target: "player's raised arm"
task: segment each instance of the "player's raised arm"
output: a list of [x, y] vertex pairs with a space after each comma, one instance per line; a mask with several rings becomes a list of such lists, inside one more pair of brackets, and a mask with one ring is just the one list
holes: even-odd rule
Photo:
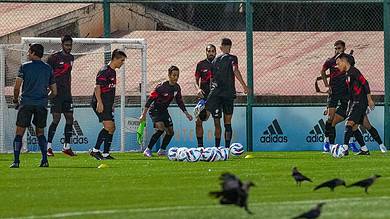
[[248, 88], [245, 82], [242, 77], [241, 73], [238, 66], [238, 61], [237, 57], [235, 57], [232, 64], [233, 64], [233, 71], [236, 78], [237, 78], [241, 85], [244, 90], [244, 93], [247, 94], [248, 92]]

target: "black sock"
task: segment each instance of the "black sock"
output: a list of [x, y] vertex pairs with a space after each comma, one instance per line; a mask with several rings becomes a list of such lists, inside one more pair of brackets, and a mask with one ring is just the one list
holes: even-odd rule
[[197, 137], [198, 148], [199, 147], [203, 147], [203, 136], [199, 137]]
[[107, 153], [105, 154], [109, 153], [113, 137], [113, 134], [109, 134], [107, 131], [104, 141], [104, 148], [103, 153]]
[[65, 138], [64, 141], [65, 139], [64, 143], [68, 143], [69, 145], [70, 141], [70, 140], [72, 136], [73, 132], [72, 128], [72, 124], [65, 124], [64, 133]]
[[383, 143], [380, 136], [379, 136], [378, 132], [375, 127], [372, 126], [371, 129], [368, 130], [368, 131], [373, 139], [380, 145]]
[[350, 139], [353, 135], [352, 127], [348, 125], [345, 127], [344, 138], [344, 145], [349, 145], [349, 141]]
[[58, 123], [53, 123], [53, 121], [49, 127], [48, 132], [48, 137], [47, 141], [51, 143], [52, 143], [52, 141], [54, 137]]
[[106, 130], [103, 128], [99, 133], [96, 143], [94, 148], [98, 150], [100, 149], [101, 145], [105, 139], [106, 135], [107, 134], [108, 134], [107, 130]]
[[42, 162], [47, 162], [47, 143], [46, 139], [44, 135], [40, 135], [39, 137], [38, 135], [38, 143], [41, 151], [42, 157]]
[[18, 135], [16, 135], [14, 139], [13, 145], [14, 151], [14, 163], [18, 163], [20, 162], [19, 157], [22, 146], [22, 136]]
[[335, 144], [336, 135], [336, 131], [335, 127], [332, 127], [332, 125], [329, 131], [329, 143], [331, 144]]
[[359, 143], [360, 147], [366, 146], [365, 145], [365, 144], [362, 134], [359, 129], [358, 129], [354, 131], [353, 134], [353, 135], [358, 143]]
[[325, 128], [324, 133], [325, 137], [329, 137], [330, 132], [332, 127], [332, 123], [328, 121], [326, 121], [325, 126]]
[[173, 136], [174, 135], [170, 135], [166, 134], [165, 135], [162, 142], [161, 147], [161, 149], [165, 150], [170, 142]]
[[232, 129], [231, 124], [226, 124], [224, 125], [225, 129], [225, 147], [227, 148], [231, 147], [230, 146], [232, 135]]
[[215, 147], [220, 147], [220, 143], [221, 139], [219, 138], [215, 138]]
[[153, 147], [163, 133], [165, 131], [157, 130], [152, 136], [148, 145], [148, 147], [151, 151]]

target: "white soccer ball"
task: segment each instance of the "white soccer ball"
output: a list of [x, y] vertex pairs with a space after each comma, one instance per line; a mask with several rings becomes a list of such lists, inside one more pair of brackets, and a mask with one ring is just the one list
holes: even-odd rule
[[217, 155], [214, 149], [212, 148], [205, 148], [205, 149], [202, 154], [201, 159], [202, 161], [211, 162], [215, 161]]
[[177, 155], [178, 147], [171, 147], [168, 151], [167, 156], [169, 160], [173, 161], [177, 160]]
[[348, 149], [348, 147], [344, 145], [336, 144], [331, 147], [331, 153], [334, 158], [340, 158], [344, 157], [345, 153]]
[[191, 148], [186, 151], [187, 156], [187, 160], [190, 162], [196, 162], [200, 160], [202, 154], [200, 149], [196, 148]]
[[213, 149], [216, 155], [214, 161], [217, 161], [222, 160], [222, 155], [220, 150], [218, 149], [220, 148], [215, 147], [211, 147], [212, 151]]
[[242, 144], [238, 143], [234, 143], [230, 145], [229, 150], [231, 155], [235, 156], [239, 156], [243, 154], [244, 152], [244, 148]]
[[179, 149], [178, 147], [176, 159], [178, 161], [188, 161], [187, 159], [187, 155], [186, 151], [189, 149], [185, 147], [180, 147]]
[[227, 148], [221, 147], [217, 148], [219, 149], [220, 156], [220, 160], [225, 161], [229, 159], [229, 149]]

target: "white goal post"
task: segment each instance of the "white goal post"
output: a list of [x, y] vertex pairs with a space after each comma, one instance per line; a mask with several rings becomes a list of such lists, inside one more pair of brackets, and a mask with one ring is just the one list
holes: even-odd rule
[[[88, 107], [89, 103], [87, 100], [92, 96], [93, 91], [91, 86], [95, 83], [95, 78], [98, 71], [108, 61], [107, 59], [113, 50], [118, 48], [124, 50], [128, 57], [124, 65], [117, 72], [117, 76], [118, 80], [115, 106], [120, 109], [119, 117], [120, 121], [119, 128], [120, 142], [120, 152], [126, 151], [126, 144], [137, 144], [133, 137], [131, 142], [127, 142], [126, 134], [128, 130], [126, 106], [137, 107], [136, 114], [140, 115], [146, 100], [147, 72], [147, 45], [145, 39], [115, 38], [73, 38], [73, 44], [72, 53], [75, 57], [74, 66], [72, 72], [72, 95], [81, 100], [73, 104]], [[26, 55], [30, 43], [39, 43], [43, 45], [45, 49], [45, 54], [43, 60], [46, 61], [47, 56], [61, 49], [61, 38], [32, 37], [21, 37], [21, 44], [15, 45], [0, 44], [0, 98], [1, 102], [0, 125], [0, 152], [9, 152], [12, 147], [11, 143], [14, 136], [6, 132], [12, 122], [15, 125], [14, 121], [10, 122], [10, 118], [6, 112], [11, 110], [9, 99], [13, 94], [12, 90], [13, 84], [10, 80], [10, 75], [16, 76], [17, 68], [9, 68], [11, 61], [6, 60], [11, 58], [10, 52], [16, 53], [20, 59], [19, 63], [12, 62], [16, 66], [26, 61]], [[132, 115], [132, 132], [134, 135], [134, 119], [138, 115]], [[62, 135], [62, 130], [58, 129], [56, 135]], [[145, 141], [137, 150], [141, 150]], [[92, 147], [94, 142], [89, 142]]]

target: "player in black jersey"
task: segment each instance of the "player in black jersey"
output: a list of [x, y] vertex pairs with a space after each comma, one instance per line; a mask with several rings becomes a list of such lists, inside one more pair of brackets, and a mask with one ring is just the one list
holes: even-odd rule
[[[363, 124], [363, 120], [367, 117], [366, 112], [368, 108], [372, 110], [376, 106], [371, 96], [369, 83], [364, 77], [358, 69], [353, 66], [350, 57], [346, 54], [343, 53], [336, 57], [336, 62], [338, 67], [341, 71], [346, 72], [347, 80], [346, 80], [349, 93], [349, 105], [347, 113], [347, 120], [345, 129], [344, 142], [344, 148], [348, 148], [349, 139], [353, 136], [353, 132], [357, 130], [359, 124]], [[358, 155], [369, 155], [369, 152], [366, 146], [362, 146]]]
[[215, 146], [220, 147], [221, 129], [220, 120], [223, 112], [224, 116], [225, 138], [225, 147], [229, 147], [231, 142], [232, 132], [231, 119], [232, 119], [234, 104], [234, 100], [236, 96], [235, 82], [235, 78], [237, 78], [243, 88], [245, 94], [249, 91], [243, 79], [238, 66], [238, 58], [230, 53], [232, 45], [232, 41], [227, 38], [222, 39], [220, 48], [223, 54], [216, 57], [213, 62], [213, 79], [211, 91], [207, 100], [206, 108], [212, 115], [214, 119], [215, 131]]
[[58, 94], [55, 98], [50, 101], [51, 105], [51, 112], [53, 119], [48, 131], [47, 156], [54, 156], [52, 149], [52, 141], [56, 131], [58, 125], [61, 119], [61, 114], [65, 114], [64, 115], [66, 122], [64, 129], [64, 144], [62, 150], [63, 153], [70, 156], [75, 156], [75, 154], [72, 150], [70, 146], [70, 140], [72, 136], [73, 114], [73, 106], [71, 90], [71, 76], [72, 66], [74, 61], [74, 57], [71, 53], [73, 40], [70, 35], [64, 35], [61, 40], [62, 44], [62, 50], [53, 54], [49, 56], [47, 62], [53, 69], [54, 74], [57, 87]]
[[[200, 99], [198, 105], [203, 106], [207, 100], [207, 98], [210, 92], [212, 78], [214, 73], [212, 72], [213, 68], [212, 62], [216, 55], [216, 47], [210, 43], [206, 48], [206, 56], [207, 58], [199, 62], [196, 67], [195, 76], [195, 85], [197, 89], [197, 94]], [[198, 147], [203, 147], [203, 134], [204, 132], [202, 123], [208, 119], [210, 114], [206, 109], [202, 109], [197, 117], [196, 122], [196, 135], [197, 139]]]
[[[103, 127], [98, 136], [97, 141], [95, 147], [90, 150], [90, 155], [94, 157], [99, 160], [108, 159], [114, 159], [109, 153], [115, 128], [114, 117], [114, 104], [116, 84], [116, 73], [115, 69], [120, 68], [124, 63], [127, 57], [125, 53], [119, 49], [115, 49], [112, 53], [111, 60], [108, 64], [103, 67], [98, 73], [96, 77], [96, 84], [93, 95], [91, 105], [99, 120], [99, 122], [103, 123]], [[100, 146], [104, 141], [104, 146], [103, 155], [100, 151]]]
[[152, 136], [147, 148], [146, 148], [144, 152], [144, 156], [149, 157], [153, 156], [151, 150], [160, 137], [165, 131], [165, 135], [162, 142], [161, 147], [158, 152], [158, 156], [166, 156], [166, 148], [171, 140], [174, 134], [173, 123], [168, 111], [168, 108], [172, 100], [175, 98], [176, 102], [180, 108], [185, 114], [189, 121], [192, 121], [192, 117], [187, 111], [182, 98], [181, 92], [181, 88], [177, 82], [179, 77], [179, 69], [175, 66], [171, 66], [168, 70], [168, 74], [169, 80], [159, 84], [151, 93], [145, 105], [145, 108], [143, 112], [140, 117], [140, 121], [144, 121], [146, 118], [146, 114], [149, 110], [149, 114], [154, 124], [155, 132]]

